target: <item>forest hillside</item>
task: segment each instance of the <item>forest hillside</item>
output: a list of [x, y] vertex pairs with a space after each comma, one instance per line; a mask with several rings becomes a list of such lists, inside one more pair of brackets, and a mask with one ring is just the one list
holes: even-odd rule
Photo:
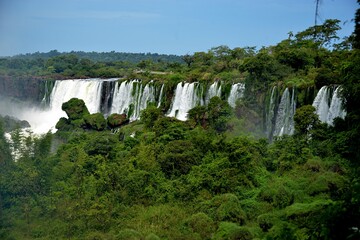
[[[209, 84], [218, 81], [245, 84], [244, 98], [233, 107], [224, 99], [215, 96], [205, 105], [197, 106], [188, 111], [187, 120], [183, 121], [167, 116], [163, 109], [151, 104], [141, 112], [139, 120], [129, 122], [129, 115], [121, 113], [105, 116], [99, 113], [91, 113], [83, 100], [74, 98], [62, 104], [62, 110], [67, 114], [56, 123], [57, 132], [39, 136], [19, 128], [9, 132], [19, 121], [3, 116], [0, 124], [0, 239], [225, 239], [360, 239], [360, 150], [360, 38], [360, 10], [355, 15], [356, 28], [353, 35], [341, 40], [337, 37], [340, 21], [331, 19], [288, 37], [276, 45], [259, 49], [248, 47], [231, 49], [226, 46], [215, 47], [206, 52], [197, 52], [172, 61], [144, 60], [139, 62], [109, 61], [71, 54], [43, 57], [40, 53], [33, 56], [0, 59], [1, 89], [23, 89], [17, 99], [25, 99], [27, 88], [23, 78], [32, 78], [38, 83], [33, 90], [33, 101], [38, 101], [44, 93], [43, 82], [60, 79], [117, 77], [120, 81], [138, 79], [163, 83], [174, 86], [180, 82], [199, 82]], [[256, 122], [261, 120], [265, 110], [264, 102], [268, 92], [274, 86], [281, 88], [293, 88], [300, 92], [294, 119], [294, 133], [270, 139], [260, 131]], [[335, 118], [332, 124], [322, 123], [308, 99], [307, 89], [316, 92], [323, 86], [341, 86], [341, 96], [346, 114], [345, 118]]]

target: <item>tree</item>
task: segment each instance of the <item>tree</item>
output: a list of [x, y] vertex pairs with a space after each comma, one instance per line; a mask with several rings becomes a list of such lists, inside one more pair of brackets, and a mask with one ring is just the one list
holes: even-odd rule
[[107, 123], [103, 115], [104, 114], [98, 113], [93, 113], [95, 114], [86, 115], [84, 118], [86, 125], [87, 128], [99, 131], [101, 131], [105, 129], [107, 125]]
[[[355, 35], [354, 40], [354, 48], [359, 49], [360, 49], [360, 8], [358, 8], [355, 15], [355, 24], [354, 37]], [[360, 4], [360, 0], [357, 0], [358, 4]]]
[[205, 66], [209, 66], [211, 65], [214, 58], [213, 53], [209, 52], [208, 53], [202, 52], [195, 52], [193, 56], [194, 62], [194, 63], [196, 66], [197, 67]]
[[126, 114], [120, 114], [114, 113], [109, 116], [108, 115], [107, 121], [107, 125], [112, 129], [117, 128], [123, 125], [128, 123], [129, 121]]
[[189, 68], [191, 65], [194, 61], [194, 57], [191, 55], [187, 54], [182, 57], [182, 58]]
[[194, 125], [199, 125], [203, 127], [207, 126], [206, 125], [207, 115], [207, 107], [203, 106], [195, 106], [195, 107], [189, 110], [188, 113], [188, 119], [189, 121], [193, 121], [196, 124]]
[[144, 123], [145, 127], [148, 128], [153, 128], [156, 121], [157, 120], [162, 116], [162, 112], [161, 109], [160, 109], [155, 106], [151, 106], [153, 105], [149, 106], [141, 112], [140, 117], [142, 123]]
[[75, 98], [73, 98], [68, 101], [62, 104], [62, 110], [65, 111], [69, 119], [72, 120], [82, 119], [85, 115], [89, 115], [90, 114], [86, 106], [84, 101], [81, 99]]
[[332, 42], [333, 42], [339, 39], [337, 35], [337, 31], [341, 30], [341, 27], [339, 26], [340, 20], [334, 19], [328, 19], [321, 25], [317, 25], [309, 28], [304, 31], [300, 32], [295, 35], [297, 42], [309, 41], [313, 41], [315, 42], [318, 48], [327, 47], [331, 47]]
[[357, 161], [360, 166], [359, 158], [360, 160], [360, 151], [358, 151], [358, 146], [360, 146], [360, 108], [359, 110], [360, 102], [360, 81], [358, 76], [360, 75], [360, 50], [355, 49], [351, 56], [345, 64], [342, 74], [344, 80], [343, 85], [342, 94], [344, 101], [347, 114], [345, 118], [345, 123], [347, 134], [348, 139], [347, 140], [349, 145], [351, 156], [347, 156], [351, 159]]
[[315, 111], [317, 110], [312, 106], [310, 105], [306, 105], [296, 109], [296, 112], [294, 116], [295, 128], [295, 134], [302, 135], [308, 135], [313, 128], [317, 126], [320, 122], [318, 116]]
[[3, 130], [3, 124], [1, 120], [0, 121], [0, 166], [1, 166], [0, 168], [10, 162], [12, 158], [11, 159], [11, 154], [10, 150], [9, 145], [4, 135], [5, 133]]
[[211, 98], [207, 108], [208, 113], [208, 117], [210, 126], [218, 132], [223, 132], [227, 130], [227, 123], [230, 118], [232, 114], [232, 109], [228, 102], [220, 99], [220, 98], [216, 96], [212, 98]]
[[190, 141], [184, 140], [175, 140], [168, 143], [165, 147], [164, 152], [158, 155], [158, 160], [161, 166], [162, 171], [169, 177], [177, 177], [183, 174], [187, 174], [190, 170], [193, 165], [197, 165], [199, 162], [199, 156], [198, 152], [196, 148]]

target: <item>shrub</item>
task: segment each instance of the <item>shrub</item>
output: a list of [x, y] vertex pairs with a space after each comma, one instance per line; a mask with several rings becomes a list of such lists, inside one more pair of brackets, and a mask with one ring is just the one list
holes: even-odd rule
[[86, 124], [86, 128], [95, 130], [100, 131], [104, 130], [106, 127], [106, 121], [104, 117], [101, 113], [93, 113], [95, 114], [87, 115], [84, 118], [84, 120]]
[[193, 215], [188, 219], [186, 221], [186, 225], [194, 232], [199, 234], [202, 240], [203, 239], [210, 239], [211, 235], [214, 231], [215, 226], [213, 221], [209, 216], [202, 212]]
[[81, 99], [75, 98], [73, 98], [68, 101], [62, 104], [62, 110], [66, 112], [67, 115], [70, 120], [82, 119], [85, 116], [89, 114], [90, 114], [86, 106], [84, 101]]
[[156, 234], [151, 233], [145, 237], [145, 240], [160, 240], [160, 236], [159, 238]]
[[129, 119], [128, 119], [126, 114], [120, 114], [114, 113], [109, 116], [108, 115], [107, 122], [108, 126], [113, 129], [116, 128], [117, 128], [129, 122]]
[[58, 121], [55, 126], [55, 128], [61, 131], [67, 131], [71, 129], [70, 121], [67, 118], [61, 117]]
[[216, 240], [249, 240], [253, 239], [253, 235], [252, 234], [248, 229], [247, 227], [241, 227], [234, 223], [228, 222], [221, 222], [217, 231], [213, 239]]
[[212, 215], [216, 221], [222, 221], [235, 222], [240, 224], [240, 225], [244, 224], [246, 218], [246, 214], [245, 213], [241, 208], [240, 202], [238, 198], [233, 194], [227, 193], [228, 194], [224, 194], [216, 196], [207, 203], [206, 203], [204, 207], [209, 211], [210, 216]]
[[121, 230], [116, 236], [116, 239], [119, 240], [138, 240], [143, 239], [142, 235], [138, 232], [132, 229], [123, 229], [125, 230]]

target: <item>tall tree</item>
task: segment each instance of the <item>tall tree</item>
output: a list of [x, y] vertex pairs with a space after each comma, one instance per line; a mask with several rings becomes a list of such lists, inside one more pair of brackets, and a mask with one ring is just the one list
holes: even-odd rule
[[[354, 44], [353, 43], [354, 48], [359, 49], [360, 49], [360, 8], [358, 8], [355, 15], [355, 28], [354, 33], [355, 37]], [[358, 4], [360, 4], [360, 0], [357, 0]]]

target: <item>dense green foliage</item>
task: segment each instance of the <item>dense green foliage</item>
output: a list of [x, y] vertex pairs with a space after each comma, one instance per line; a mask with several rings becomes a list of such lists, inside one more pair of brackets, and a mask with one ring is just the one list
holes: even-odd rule
[[[255, 238], [282, 239], [327, 239], [339, 233], [338, 239], [355, 234], [347, 227], [359, 225], [339, 225], [350, 189], [352, 172], [348, 161], [336, 152], [336, 148], [331, 141], [325, 142], [316, 138], [304, 138], [301, 134], [282, 138], [270, 144], [264, 139], [257, 140], [247, 137], [230, 137], [218, 132], [217, 125], [207, 124], [195, 124], [191, 120], [184, 122], [158, 114], [152, 106], [142, 112], [143, 120], [121, 127], [118, 135], [107, 131], [60, 131], [52, 137], [51, 133], [41, 137], [19, 134], [12, 145], [20, 150], [17, 162], [13, 162], [6, 151], [2, 164], [8, 163], [1, 169], [2, 239], [50, 239], [54, 237], [74, 239], [251, 239]], [[323, 131], [332, 139], [343, 133], [327, 126]], [[317, 151], [320, 143], [326, 152]], [[8, 142], [0, 139], [2, 149]], [[53, 154], [49, 154], [51, 148], [57, 148]], [[217, 106], [222, 100], [214, 98]], [[316, 131], [317, 125], [313, 125], [312, 131]]]
[[92, 52], [74, 51], [67, 53], [61, 53], [56, 50], [51, 51], [46, 53], [40, 53], [40, 52], [24, 54], [16, 55], [11, 58], [16, 59], [40, 59], [38, 58], [48, 59], [62, 55], [75, 55], [81, 59], [88, 59], [92, 61], [99, 62], [116, 62], [120, 61], [138, 64], [142, 61], [151, 60], [155, 62], [157, 61], [172, 62], [182, 62], [181, 57], [175, 55], [171, 55], [152, 53], [134, 53], [116, 52], [114, 51], [97, 53], [99, 52]]
[[121, 77], [133, 74], [135, 69], [153, 68], [151, 69], [161, 71], [169, 66], [183, 63], [181, 56], [174, 55], [133, 53], [126, 53], [110, 52], [106, 53], [86, 52], [79, 52], [61, 53], [54, 50], [47, 53], [37, 53], [13, 56], [0, 58], [0, 73], [4, 76], [39, 76], [52, 79], [73, 78], [100, 77], [104, 78], [115, 77]]
[[106, 120], [102, 113], [96, 113], [90, 114], [85, 103], [82, 99], [73, 98], [68, 101], [62, 104], [62, 110], [66, 112], [68, 118], [61, 117], [57, 123], [55, 127], [60, 131], [78, 131], [91, 130], [102, 131], [106, 129], [116, 129], [123, 125], [128, 124], [129, 120], [125, 114], [111, 114]]
[[[208, 82], [218, 79], [228, 82], [245, 82], [247, 94], [233, 111], [224, 99], [213, 97], [207, 106], [199, 106], [189, 110], [189, 120], [183, 122], [173, 118], [164, 117], [160, 109], [150, 106], [141, 113], [141, 120], [129, 123], [124, 115], [111, 115], [106, 119], [100, 114], [90, 114], [82, 100], [73, 99], [62, 105], [68, 116], [59, 120], [57, 133], [37, 137], [17, 130], [12, 133], [12, 141], [5, 140], [2, 122], [0, 125], [0, 239], [247, 239], [360, 239], [360, 179], [359, 175], [360, 103], [360, 60], [358, 36], [334, 44], [339, 24], [338, 20], [327, 20], [323, 25], [312, 27], [295, 35], [289, 33], [289, 38], [272, 47], [264, 48], [256, 52], [254, 48], [229, 48], [223, 45], [209, 51], [183, 56], [185, 64], [169, 64], [165, 70], [176, 69], [173, 73], [157, 77], [172, 85], [183, 80]], [[295, 135], [279, 137], [272, 142], [250, 136], [251, 124], [261, 113], [257, 107], [263, 103], [266, 90], [271, 86], [294, 86], [300, 89], [314, 85], [318, 86], [342, 83], [347, 115], [345, 119], [336, 119], [333, 127], [320, 123], [312, 106], [307, 105], [304, 96], [295, 115]], [[72, 69], [85, 61], [73, 55], [58, 55], [45, 60], [49, 70], [66, 75], [68, 70], [81, 71]], [[147, 61], [139, 65], [146, 70], [141, 75], [152, 78], [151, 71], [158, 71]], [[4, 59], [2, 65], [14, 60]]]
[[2, 127], [5, 132], [10, 132], [18, 128], [23, 128], [30, 127], [30, 125], [27, 121], [23, 120], [20, 120], [10, 116], [4, 116], [0, 115], [0, 123], [1, 121], [3, 125]]

